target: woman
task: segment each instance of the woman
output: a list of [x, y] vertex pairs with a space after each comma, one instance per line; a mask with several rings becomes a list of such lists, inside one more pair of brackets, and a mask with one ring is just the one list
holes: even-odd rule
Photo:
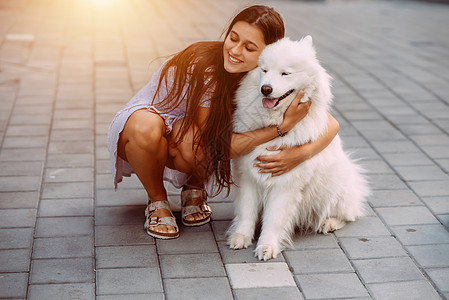
[[[239, 82], [247, 72], [257, 67], [258, 58], [264, 47], [284, 37], [284, 25], [279, 13], [265, 6], [251, 6], [238, 14], [232, 21], [226, 33], [224, 42], [198, 42], [176, 54], [157, 71], [150, 82], [130, 100], [124, 109], [118, 112], [111, 124], [108, 134], [108, 144], [116, 188], [123, 176], [128, 176], [134, 171], [144, 187], [149, 197], [145, 226], [147, 233], [153, 237], [166, 239], [179, 237], [179, 229], [170, 209], [163, 180], [171, 181], [176, 187], [184, 187], [181, 194], [182, 214], [182, 223], [187, 226], [199, 226], [210, 221], [211, 210], [206, 201], [208, 195], [213, 195], [213, 187], [218, 187], [217, 193], [231, 185], [230, 159], [248, 153], [257, 146], [268, 141], [289, 130], [307, 114], [310, 103], [299, 104], [303, 93], [297, 96], [286, 112], [282, 124], [243, 133], [232, 133], [233, 97]], [[339, 129], [337, 121], [330, 115], [327, 133], [314, 142], [306, 145], [285, 149], [278, 154], [258, 158], [256, 165], [261, 171], [276, 176], [281, 175], [322, 150], [332, 141]]]

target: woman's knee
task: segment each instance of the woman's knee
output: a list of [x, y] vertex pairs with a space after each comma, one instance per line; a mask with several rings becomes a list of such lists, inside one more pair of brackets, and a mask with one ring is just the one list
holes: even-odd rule
[[125, 127], [124, 132], [128, 141], [133, 143], [142, 148], [147, 149], [151, 149], [158, 146], [161, 142], [165, 140], [164, 133], [165, 135], [165, 124], [162, 118], [158, 115], [154, 113], [147, 111], [137, 111], [132, 114]]

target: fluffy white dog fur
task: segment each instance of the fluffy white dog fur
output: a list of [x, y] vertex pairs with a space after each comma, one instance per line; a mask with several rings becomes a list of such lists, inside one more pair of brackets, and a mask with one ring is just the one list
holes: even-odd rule
[[[332, 99], [330, 87], [330, 77], [317, 60], [311, 37], [307, 36], [298, 42], [285, 38], [266, 47], [260, 56], [259, 67], [249, 73], [242, 81], [236, 95], [237, 108], [234, 117], [234, 131], [245, 132], [272, 125], [280, 125], [285, 111], [300, 90], [304, 90], [303, 101], [311, 100], [311, 106], [306, 117], [283, 137], [278, 137], [255, 148], [252, 152], [233, 161], [233, 172], [236, 182], [239, 187], [235, 203], [235, 217], [228, 233], [228, 243], [232, 249], [246, 248], [252, 243], [257, 222], [262, 210], [262, 227], [255, 254], [259, 259], [267, 260], [276, 257], [285, 246], [292, 244], [292, 237], [296, 228], [324, 233], [332, 232], [343, 227], [347, 223], [363, 216], [365, 199], [370, 192], [360, 167], [343, 151], [341, 140], [338, 134], [326, 149], [284, 174], [273, 177], [269, 174], [258, 173], [259, 169], [253, 166], [258, 156], [273, 154], [265, 148], [272, 146], [290, 146], [301, 145], [315, 140], [327, 130], [328, 112]], [[264, 85], [272, 88], [270, 95], [263, 95], [261, 89]], [[272, 108], [280, 98], [279, 103]]]

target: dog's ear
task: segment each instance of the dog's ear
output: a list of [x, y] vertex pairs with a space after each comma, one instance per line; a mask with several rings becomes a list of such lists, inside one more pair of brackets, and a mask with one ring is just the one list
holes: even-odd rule
[[309, 35], [305, 36], [304, 38], [302, 38], [301, 42], [308, 43], [306, 44], [312, 45], [313, 43], [312, 37]]

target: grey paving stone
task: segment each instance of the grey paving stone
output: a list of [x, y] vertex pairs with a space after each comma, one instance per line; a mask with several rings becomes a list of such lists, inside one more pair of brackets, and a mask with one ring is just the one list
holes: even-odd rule
[[293, 239], [293, 245], [292, 250], [299, 250], [320, 249], [335, 248], [339, 248], [335, 236], [331, 234], [327, 235], [312, 233], [306, 234], [298, 233]]
[[31, 284], [68, 283], [92, 283], [94, 279], [93, 258], [66, 258], [64, 259], [41, 259], [32, 261], [30, 280]]
[[234, 290], [235, 299], [240, 300], [260, 300], [283, 299], [304, 299], [297, 287], [272, 287], [268, 288], [259, 288], [237, 289]]
[[434, 244], [438, 244], [449, 243], [449, 233], [440, 223], [435, 225], [420, 225], [398, 226], [393, 226], [392, 229], [396, 237], [400, 240], [403, 245], [413, 245]]
[[447, 145], [437, 146], [439, 145], [433, 146], [435, 145], [426, 146], [428, 145], [423, 145], [422, 147], [425, 153], [426, 153], [431, 157], [434, 159], [438, 158], [441, 159], [448, 158], [449, 155], [447, 149], [448, 151], [448, 147]]
[[0, 228], [24, 227], [34, 227], [36, 218], [36, 209], [2, 209], [0, 212]]
[[60, 130], [61, 129], [91, 129], [93, 128], [93, 124], [92, 119], [55, 119], [52, 125], [52, 129]]
[[[223, 263], [225, 264], [234, 263], [256, 263], [260, 261], [256, 258], [254, 253], [255, 247], [255, 243], [246, 249], [242, 249], [236, 250], [232, 249], [224, 242], [218, 242], [218, 244]], [[269, 261], [274, 262], [283, 262], [284, 260], [283, 255], [277, 255], [279, 256]]]
[[61, 168], [82, 167], [94, 167], [94, 158], [92, 154], [48, 154], [46, 163], [46, 167], [51, 168]]
[[93, 135], [92, 130], [88, 129], [73, 129], [69, 130], [53, 130], [51, 131], [50, 142], [59, 141], [71, 141], [75, 142], [84, 141], [93, 141]]
[[0, 209], [11, 208], [36, 208], [39, 197], [39, 191], [34, 191], [32, 192], [4, 192], [0, 193]]
[[101, 300], [146, 300], [150, 299], [159, 300], [164, 300], [165, 298], [164, 293], [149, 293], [147, 294], [140, 294], [120, 295], [100, 295], [96, 297], [96, 299]]
[[[110, 189], [114, 188], [113, 178], [111, 174], [96, 174], [95, 178], [95, 186], [97, 190], [104, 189]], [[133, 177], [128, 178], [120, 183], [120, 189], [138, 189], [142, 187], [142, 185], [136, 176], [131, 176]]]
[[272, 287], [279, 287], [296, 286], [288, 265], [284, 262], [259, 262], [261, 263], [239, 264], [227, 264], [225, 265], [232, 289], [249, 288]]
[[163, 279], [170, 278], [205, 277], [216, 277], [225, 276], [224, 268], [219, 253], [199, 253], [197, 254], [187, 254], [165, 255], [160, 255], [159, 257], [162, 273]]
[[21, 137], [6, 137], [3, 143], [3, 149], [24, 148], [45, 148], [47, 145], [47, 136], [25, 136]]
[[12, 249], [27, 248], [31, 248], [33, 239], [34, 229], [32, 228], [12, 228], [10, 229], [0, 229], [0, 249]]
[[95, 221], [96, 225], [112, 225], [135, 224], [142, 224], [145, 219], [144, 213], [145, 209], [145, 205], [135, 206], [128, 206], [100, 207], [95, 208]]
[[55, 154], [89, 154], [93, 155], [94, 151], [94, 147], [92, 141], [79, 141], [75, 143], [71, 141], [70, 142], [62, 141], [54, 141], [49, 144], [48, 153]]
[[443, 292], [449, 292], [449, 281], [447, 280], [449, 277], [449, 268], [441, 268], [437, 269], [427, 269], [426, 271], [428, 275], [429, 275], [431, 279], [436, 285], [439, 290]]
[[377, 141], [372, 141], [372, 143], [375, 149], [381, 153], [408, 153], [419, 152], [419, 148], [416, 147], [412, 142], [407, 140], [393, 141], [386, 141], [378, 140], [380, 141], [375, 140]]
[[359, 164], [365, 171], [368, 175], [368, 179], [369, 178], [369, 174], [393, 174], [394, 172], [391, 168], [391, 167], [386, 164], [383, 160], [363, 160], [365, 161], [360, 161]]
[[369, 199], [369, 203], [374, 207], [402, 206], [422, 205], [422, 203], [418, 197], [414, 193], [408, 189], [401, 189], [399, 190], [375, 190]]
[[339, 238], [340, 242], [345, 250], [345, 251], [350, 259], [365, 259], [374, 258], [391, 257], [406, 256], [406, 252], [402, 248], [400, 244], [398, 243], [394, 237], [368, 237], [364, 238]]
[[103, 160], [97, 159], [96, 158], [95, 163], [96, 174], [111, 174], [111, 171], [110, 160]]
[[212, 217], [211, 215], [212, 220], [232, 220], [234, 216], [234, 211], [233, 204], [231, 203], [218, 203], [210, 202], [209, 204], [213, 212]]
[[119, 188], [116, 192], [114, 189], [104, 190], [97, 190], [96, 201], [96, 206], [111, 206], [134, 205], [147, 205], [147, 196], [145, 191], [143, 188], [135, 189], [123, 189]]
[[354, 273], [344, 273], [342, 274], [336, 273], [334, 274], [319, 274], [299, 275], [295, 275], [298, 284], [303, 292], [306, 299], [327, 298], [344, 298], [365, 297], [369, 296], [365, 288]]
[[43, 162], [0, 162], [0, 176], [40, 176], [42, 172]]
[[409, 257], [393, 257], [391, 258], [381, 258], [361, 260], [353, 260], [352, 262], [365, 283], [376, 283], [400, 281], [419, 280], [426, 280], [418, 268]]
[[98, 246], [129, 245], [146, 244], [155, 244], [155, 240], [147, 234], [143, 227], [143, 221], [141, 225], [130, 225], [108, 226], [95, 226], [95, 245]]
[[371, 284], [367, 286], [372, 292], [376, 299], [437, 299], [441, 299], [437, 292], [433, 288], [427, 281], [408, 281], [404, 282], [395, 282], [387, 283]]
[[427, 204], [427, 205], [431, 210], [434, 214], [449, 214], [449, 198], [447, 197], [425, 197], [427, 198], [423, 198], [423, 202]]
[[37, 238], [34, 240], [33, 253], [33, 259], [42, 258], [64, 258], [87, 257], [93, 257], [94, 252], [93, 241], [93, 237], [89, 236], [73, 236], [69, 237], [47, 238]]
[[51, 116], [45, 115], [38, 115], [34, 114], [32, 119], [29, 115], [22, 115], [14, 114], [12, 115], [9, 123], [13, 125], [29, 125], [34, 124], [45, 125], [49, 125], [51, 120]]
[[415, 260], [424, 268], [449, 267], [449, 244], [438, 244], [436, 245], [424, 245], [408, 246], [407, 249]]
[[92, 217], [53, 217], [51, 218], [38, 218], [36, 229], [36, 237], [61, 237], [65, 236], [88, 235], [93, 235], [93, 221]]
[[446, 180], [442, 181], [421, 181], [409, 182], [409, 183], [411, 187], [418, 195], [422, 197], [445, 196], [449, 195], [449, 180]]
[[0, 298], [10, 299], [13, 298], [20, 298], [24, 299], [26, 297], [28, 281], [28, 273], [5, 273], [0, 275]]
[[0, 192], [5, 192], [20, 191], [18, 192], [27, 191], [37, 191], [40, 185], [40, 176], [2, 176], [0, 179]]
[[203, 253], [218, 252], [218, 248], [215, 241], [212, 231], [199, 232], [191, 231], [183, 231], [181, 227], [180, 232], [180, 237], [176, 239], [172, 240], [161, 240], [159, 239], [156, 241], [159, 255], [164, 254], [189, 253]]
[[45, 183], [60, 182], [92, 182], [94, 178], [93, 175], [93, 168], [45, 168], [44, 181]]
[[434, 165], [430, 166], [398, 166], [394, 168], [405, 181], [436, 180], [443, 180], [447, 179], [447, 174], [442, 171], [439, 167]]
[[77, 283], [75, 284], [46, 284], [30, 285], [29, 290], [28, 299], [31, 300], [52, 299], [56, 300], [79, 299], [95, 299], [95, 283]]
[[2, 262], [0, 265], [0, 273], [9, 272], [28, 272], [29, 270], [30, 259], [31, 249], [13, 249], [11, 250], [0, 250], [0, 261]]
[[96, 265], [97, 269], [106, 268], [126, 268], [137, 267], [154, 268], [158, 267], [158, 259], [156, 253], [156, 249], [154, 245], [145, 245], [141, 246], [125, 246], [103, 247], [96, 247]]
[[42, 200], [40, 201], [38, 213], [39, 213], [39, 217], [51, 217], [74, 216], [93, 216], [93, 199], [85, 198], [87, 199], [67, 199], [59, 200], [55, 199], [47, 200]]
[[390, 233], [382, 222], [376, 217], [364, 217], [356, 221], [346, 224], [346, 226], [339, 230], [338, 229], [334, 234], [338, 237], [373, 236], [390, 235]]
[[447, 173], [449, 173], [449, 159], [437, 159], [435, 160], [438, 165]]
[[298, 251], [287, 251], [283, 253], [287, 263], [290, 267], [290, 271], [294, 274], [324, 273], [336, 272], [337, 273], [352, 272], [354, 271], [344, 253], [339, 249], [324, 249], [320, 250]]
[[97, 295], [130, 294], [136, 294], [159, 293], [163, 291], [162, 283], [159, 271], [157, 268], [122, 268], [120, 269], [105, 269], [97, 270], [96, 274], [97, 278]]
[[449, 214], [444, 214], [446, 215], [437, 215], [438, 220], [442, 223], [441, 224], [447, 228], [449, 228]]
[[431, 165], [433, 164], [432, 160], [428, 158], [425, 154], [421, 153], [388, 153], [383, 155], [387, 162], [394, 166], [406, 166], [410, 165], [410, 162], [413, 162], [413, 165], [417, 166], [418, 165]]
[[24, 161], [24, 158], [26, 158], [26, 161], [44, 161], [46, 156], [46, 149], [44, 148], [25, 148], [21, 149], [3, 149], [0, 153], [0, 161], [7, 162], [13, 162]]
[[396, 207], [380, 208], [376, 208], [376, 210], [379, 214], [385, 221], [389, 225], [398, 225], [421, 224], [435, 224], [439, 223], [437, 219], [433, 216], [427, 208], [423, 206], [415, 206], [411, 207]]
[[43, 136], [48, 135], [49, 127], [48, 125], [38, 125], [34, 124], [32, 125], [12, 125], [8, 126], [8, 128], [6, 132], [6, 136], [39, 136], [39, 135]]
[[201, 300], [201, 299], [208, 300], [213, 294], [213, 299], [228, 300], [234, 299], [226, 277], [214, 277], [212, 278], [184, 278], [164, 279], [164, 287], [165, 285], [167, 299], [186, 299], [193, 298]]
[[226, 238], [226, 233], [231, 223], [231, 221], [211, 221], [211, 225], [215, 236], [216, 241], [226, 241], [227, 237]]
[[73, 198], [93, 198], [93, 182], [66, 182], [62, 183], [44, 183], [42, 186], [42, 194], [41, 199], [50, 199]]
[[373, 190], [381, 190], [402, 189], [406, 189], [407, 187], [405, 184], [398, 176], [394, 175], [383, 174], [379, 175], [373, 174], [369, 176], [369, 180], [370, 186]]

